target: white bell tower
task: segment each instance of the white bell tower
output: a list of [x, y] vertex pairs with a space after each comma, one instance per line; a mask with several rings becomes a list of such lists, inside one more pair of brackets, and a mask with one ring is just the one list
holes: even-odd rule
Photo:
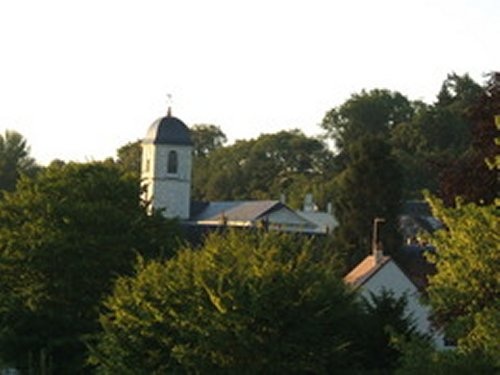
[[141, 177], [144, 193], [144, 198], [150, 203], [153, 210], [162, 210], [164, 216], [170, 218], [189, 219], [190, 213], [190, 199], [193, 144], [191, 140], [189, 128], [180, 120], [172, 116], [170, 106], [167, 115], [155, 121], [150, 127], [142, 143], [142, 154]]

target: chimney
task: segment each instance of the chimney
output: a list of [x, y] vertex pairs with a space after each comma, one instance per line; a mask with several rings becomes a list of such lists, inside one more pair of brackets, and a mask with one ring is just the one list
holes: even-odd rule
[[280, 201], [282, 204], [286, 204], [286, 195], [285, 193], [281, 193], [280, 196]]
[[376, 249], [373, 251], [374, 261], [376, 265], [380, 264], [382, 260], [384, 255], [383, 252], [383, 247], [381, 242], [379, 242]]
[[307, 193], [305, 196], [304, 201], [303, 211], [306, 212], [313, 212], [315, 211], [314, 207], [315, 207], [313, 199], [313, 195], [311, 193]]
[[380, 239], [379, 228], [379, 224], [385, 223], [385, 219], [381, 218], [375, 218], [373, 222], [373, 226], [372, 249], [372, 254], [374, 258], [375, 265], [377, 265], [381, 262], [384, 255], [383, 252], [383, 245], [381, 240]]

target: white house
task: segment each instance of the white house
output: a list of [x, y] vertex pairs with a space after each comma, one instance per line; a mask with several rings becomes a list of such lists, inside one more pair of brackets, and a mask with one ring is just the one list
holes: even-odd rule
[[421, 333], [429, 334], [432, 338], [438, 348], [444, 348], [444, 338], [442, 334], [433, 329], [430, 319], [430, 309], [421, 303], [420, 298], [420, 293], [417, 287], [399, 266], [394, 261], [390, 256], [384, 255], [380, 245], [373, 245], [372, 254], [368, 256], [362, 261], [344, 277], [344, 281], [349, 284], [354, 288], [360, 288], [361, 295], [368, 298], [371, 293], [378, 295], [384, 290], [392, 292], [396, 298], [406, 295], [407, 299], [407, 312], [412, 314], [415, 321], [416, 327]]

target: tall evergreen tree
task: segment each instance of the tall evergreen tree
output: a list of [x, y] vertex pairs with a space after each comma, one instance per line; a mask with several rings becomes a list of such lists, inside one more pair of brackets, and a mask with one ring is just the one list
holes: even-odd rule
[[397, 222], [402, 196], [402, 177], [399, 165], [391, 154], [391, 148], [388, 142], [377, 136], [366, 136], [351, 146], [351, 160], [347, 167], [335, 180], [335, 190], [334, 202], [335, 214], [339, 222], [339, 227], [335, 230], [335, 235], [339, 249], [344, 251], [348, 262], [352, 266], [358, 262], [369, 253], [373, 221], [376, 216], [385, 220], [382, 230], [382, 238], [386, 252], [394, 254], [400, 245], [400, 239], [397, 229]]

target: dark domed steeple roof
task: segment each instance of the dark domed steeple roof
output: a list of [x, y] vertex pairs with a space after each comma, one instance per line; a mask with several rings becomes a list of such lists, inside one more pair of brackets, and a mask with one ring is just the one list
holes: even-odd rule
[[145, 138], [144, 137], [143, 143], [163, 144], [182, 145], [193, 145], [188, 127], [183, 122], [177, 118], [172, 116], [171, 117], [170, 108], [167, 116], [157, 119], [149, 128]]

